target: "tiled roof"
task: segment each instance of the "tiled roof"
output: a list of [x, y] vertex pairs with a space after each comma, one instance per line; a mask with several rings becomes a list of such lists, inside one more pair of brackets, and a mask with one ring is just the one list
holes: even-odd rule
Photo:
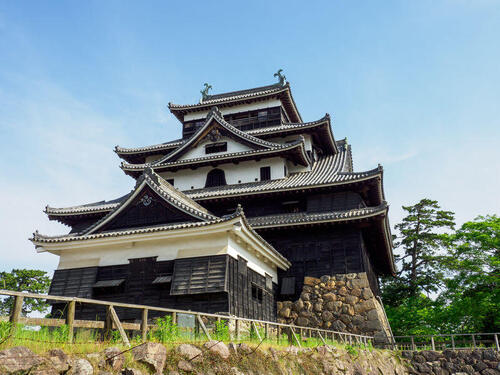
[[183, 144], [187, 140], [180, 139], [160, 144], [153, 145], [141, 147], [131, 148], [126, 148], [118, 146], [115, 146], [115, 152], [118, 154], [132, 154], [147, 153], [153, 151], [158, 151], [171, 150], [176, 148]]
[[197, 200], [240, 195], [261, 193], [269, 191], [284, 191], [307, 187], [314, 187], [336, 185], [368, 179], [378, 175], [381, 176], [383, 170], [380, 166], [374, 169], [363, 172], [347, 172], [349, 169], [349, 154], [348, 149], [335, 155], [321, 156], [313, 165], [311, 171], [295, 173], [285, 178], [260, 182], [221, 186], [212, 188], [194, 189], [183, 192], [190, 197]]
[[137, 181], [135, 188], [127, 198], [116, 206], [105, 216], [83, 231], [82, 234], [90, 234], [101, 228], [129, 204], [130, 204], [142, 187], [146, 185], [148, 186], [166, 201], [178, 209], [192, 216], [204, 221], [215, 220], [217, 217], [208, 212], [208, 210], [177, 190], [151, 169], [147, 168], [142, 175]]
[[267, 149], [242, 151], [239, 152], [215, 154], [197, 158], [189, 159], [185, 159], [169, 162], [156, 162], [149, 164], [131, 164], [122, 162], [121, 167], [124, 170], [141, 170], [147, 167], [150, 167], [154, 169], [165, 169], [171, 167], [176, 167], [189, 165], [190, 166], [202, 163], [216, 161], [222, 161], [227, 159], [234, 160], [251, 156], [252, 157], [262, 157], [266, 155], [274, 155], [277, 153], [289, 152], [295, 149], [302, 150], [302, 155], [303, 163], [307, 164], [308, 160], [305, 152], [303, 140], [297, 140], [296, 142], [285, 144], [278, 144], [275, 147]]
[[59, 208], [51, 207], [47, 205], [45, 209], [45, 213], [50, 216], [51, 215], [72, 215], [93, 213], [106, 212], [114, 208], [121, 202], [127, 198], [130, 194], [130, 193], [118, 198], [113, 200], [107, 201], [103, 201], [82, 205], [67, 207]]
[[243, 225], [265, 246], [272, 257], [285, 264], [287, 268], [292, 264], [253, 229], [246, 218], [240, 204], [234, 213], [220, 217], [213, 217], [213, 219], [207, 221], [169, 224], [142, 228], [138, 228], [97, 233], [93, 233], [87, 234], [77, 233], [58, 236], [48, 236], [35, 232], [30, 240], [38, 246], [44, 246], [42, 244], [59, 243], [115, 237], [120, 237], [130, 235], [151, 233], [176, 230], [205, 227], [230, 221], [237, 218], [243, 221]]
[[196, 227], [202, 227], [227, 221], [235, 217], [224, 217], [208, 221], [181, 223], [172, 224], [122, 230], [89, 234], [74, 233], [58, 236], [48, 236], [35, 232], [31, 240], [36, 243], [58, 243], [65, 242], [86, 240], [102, 238], [115, 237], [131, 235], [135, 234], [152, 233], [164, 231], [169, 231], [179, 229], [184, 229]]
[[[311, 171], [295, 173], [291, 174], [287, 177], [281, 179], [230, 185], [208, 188], [188, 190], [183, 192], [185, 195], [197, 200], [248, 194], [255, 194], [272, 191], [291, 190], [306, 187], [318, 187], [359, 181], [382, 175], [382, 166], [368, 171], [360, 172], [352, 172], [352, 167], [350, 155], [350, 146], [346, 144], [345, 140], [341, 140], [336, 142], [340, 150], [339, 154], [322, 156], [312, 164]], [[104, 202], [100, 205], [98, 204], [86, 205], [62, 208], [48, 208], [46, 212], [50, 215], [64, 215], [81, 214], [104, 211], [112, 209], [118, 205], [120, 200], [125, 199], [128, 195], [118, 199], [118, 203]]]
[[187, 109], [200, 107], [204, 107], [210, 105], [216, 105], [225, 102], [244, 99], [248, 98], [276, 93], [287, 90], [288, 89], [288, 85], [273, 84], [275, 85], [271, 85], [255, 88], [225, 93], [213, 95], [209, 95], [206, 100], [201, 100], [198, 104], [182, 105], [170, 103], [168, 105], [171, 110], [180, 109]]
[[309, 122], [291, 123], [283, 123], [279, 125], [273, 126], [254, 129], [248, 131], [245, 133], [258, 137], [263, 135], [293, 131], [299, 129], [309, 128], [314, 127], [320, 124], [323, 124], [329, 121], [330, 117], [327, 113], [325, 116], [318, 120]]
[[183, 114], [189, 112], [206, 110], [206, 109], [216, 105], [221, 106], [226, 106], [234, 104], [236, 102], [245, 102], [262, 99], [271, 96], [279, 95], [288, 113], [291, 117], [293, 121], [302, 121], [301, 117], [291, 93], [288, 81], [285, 85], [278, 84], [260, 87], [251, 89], [212, 95], [196, 104], [180, 105], [171, 103], [167, 104], [170, 110], [179, 120], [183, 121]]
[[308, 213], [304, 212], [264, 216], [248, 218], [249, 223], [255, 228], [259, 229], [267, 227], [290, 226], [304, 224], [312, 224], [320, 222], [334, 222], [352, 220], [365, 218], [379, 215], [387, 213], [388, 206], [386, 202], [384, 202], [380, 205], [375, 207], [367, 207], [363, 208], [340, 211], [317, 213]]

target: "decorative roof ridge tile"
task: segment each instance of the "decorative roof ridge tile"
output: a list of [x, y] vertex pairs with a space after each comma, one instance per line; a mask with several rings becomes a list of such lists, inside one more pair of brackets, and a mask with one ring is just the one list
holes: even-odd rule
[[[215, 99], [210, 99], [194, 104], [176, 104], [169, 102], [168, 107], [171, 111], [194, 108], [204, 107], [206, 106], [219, 104], [236, 100], [254, 97], [276, 93], [288, 90], [289, 88], [289, 84], [288, 81], [285, 85], [281, 85], [277, 84], [276, 85], [266, 86], [262, 87], [263, 90], [253, 92], [238, 94], [238, 91], [234, 92], [236, 95], [217, 98]], [[248, 91], [246, 90], [239, 90], [242, 91]], [[224, 95], [222, 94], [216, 94], [219, 95]]]
[[202, 161], [221, 160], [228, 158], [232, 158], [240, 156], [253, 155], [258, 155], [290, 150], [304, 144], [304, 139], [298, 139], [292, 143], [284, 144], [277, 144], [277, 146], [269, 149], [253, 150], [241, 151], [230, 153], [226, 153], [195, 158], [190, 159], [186, 159], [170, 162], [164, 162], [160, 163], [158, 162], [150, 163], [134, 164], [123, 162], [121, 164], [121, 169], [141, 169], [149, 166], [153, 168], [165, 166], [171, 166], [194, 163]]

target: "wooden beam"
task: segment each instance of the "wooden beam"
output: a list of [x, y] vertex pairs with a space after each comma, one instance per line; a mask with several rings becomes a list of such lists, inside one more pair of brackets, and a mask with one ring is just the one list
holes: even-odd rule
[[297, 336], [293, 328], [293, 326], [290, 326], [290, 331], [291, 329], [292, 336], [296, 342], [298, 347], [301, 347], [301, 345], [300, 341]]
[[262, 339], [256, 325], [255, 326], [255, 322], [252, 321], [251, 323], [252, 327], [254, 330], [260, 342], [261, 340], [262, 342]]
[[112, 322], [114, 323], [118, 330], [121, 336], [122, 340], [125, 345], [129, 347], [131, 346], [125, 331], [123, 327], [122, 326], [117, 314], [113, 306], [109, 306], [109, 309]]

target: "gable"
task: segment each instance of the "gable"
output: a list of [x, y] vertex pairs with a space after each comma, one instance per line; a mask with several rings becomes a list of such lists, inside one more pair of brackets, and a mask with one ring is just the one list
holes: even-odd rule
[[155, 162], [156, 163], [171, 162], [176, 161], [194, 147], [197, 147], [199, 143], [210, 141], [211, 142], [217, 142], [223, 137], [227, 137], [232, 139], [237, 143], [245, 145], [253, 150], [265, 149], [269, 149], [280, 145], [263, 140], [250, 135], [236, 128], [225, 121], [216, 106], [209, 112], [205, 124], [192, 135], [190, 139], [186, 141], [183, 145], [176, 150]]
[[148, 186], [145, 186], [141, 191], [121, 212], [100, 228], [97, 232], [103, 232], [111, 230], [159, 225], [162, 224], [199, 221], [192, 216], [180, 210], [167, 202]]

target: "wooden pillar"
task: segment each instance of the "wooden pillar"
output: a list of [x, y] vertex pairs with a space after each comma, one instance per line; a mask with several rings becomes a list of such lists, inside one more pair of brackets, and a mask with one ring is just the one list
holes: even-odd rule
[[148, 309], [144, 308], [142, 311], [141, 330], [142, 341], [144, 342], [147, 341], [148, 323]]
[[178, 313], [174, 312], [172, 314], [172, 324], [175, 324], [176, 326], [177, 322], [177, 314]]
[[473, 347], [476, 348], [476, 342], [474, 334], [472, 334], [471, 337], [472, 337]]
[[68, 327], [68, 342], [72, 344], [74, 337], [74, 323], [75, 313], [76, 301], [70, 301], [68, 305], [68, 308], [66, 318], [66, 324]]
[[414, 336], [411, 336], [411, 347], [414, 352], [416, 349], [414, 338]]
[[268, 338], [269, 340], [269, 324], [267, 323], [265, 323], [265, 329], [264, 333], [266, 341]]
[[494, 339], [497, 352], [498, 351], [500, 351], [500, 348], [498, 336], [497, 334], [494, 334]]
[[452, 349], [453, 350], [455, 350], [455, 342], [454, 337], [455, 336], [451, 335]]
[[431, 336], [431, 347], [434, 352], [436, 350], [435, 345], [434, 336]]

